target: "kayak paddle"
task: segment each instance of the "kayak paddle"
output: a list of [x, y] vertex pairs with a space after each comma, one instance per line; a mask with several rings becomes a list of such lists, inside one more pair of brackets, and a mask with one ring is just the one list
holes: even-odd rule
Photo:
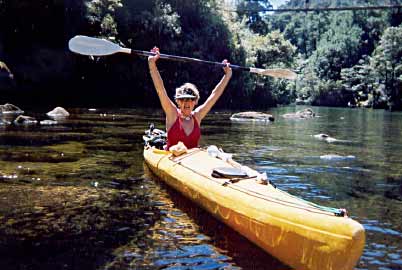
[[[113, 42], [103, 39], [79, 35], [78, 35], [69, 40], [69, 48], [72, 52], [83, 55], [94, 56], [105, 56], [120, 53], [124, 53], [145, 56], [152, 56], [156, 54], [152, 52], [124, 48]], [[231, 69], [238, 69], [272, 77], [293, 80], [297, 79], [297, 74], [291, 70], [285, 69], [265, 69], [249, 67], [246, 67], [230, 64]], [[164, 54], [160, 54], [160, 58], [171, 60], [185, 62], [193, 62], [216, 65], [224, 67], [224, 63], [202, 60], [194, 58], [179, 56]]]

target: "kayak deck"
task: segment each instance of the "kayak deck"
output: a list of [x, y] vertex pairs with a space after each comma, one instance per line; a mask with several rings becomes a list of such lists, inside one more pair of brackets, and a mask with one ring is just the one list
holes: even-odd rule
[[212, 176], [213, 170], [218, 167], [238, 168], [242, 165], [232, 161], [230, 163], [209, 155], [206, 151], [198, 148], [189, 150], [186, 154], [174, 158], [169, 152], [148, 147], [143, 150], [145, 161], [153, 172], [168, 184], [205, 209], [217, 218], [283, 262], [297, 269], [353, 269], [362, 252], [365, 240], [364, 229], [360, 224], [348, 217], [336, 215], [332, 212], [280, 190], [270, 184], [264, 185], [256, 181], [256, 177], [237, 179], [218, 178]]

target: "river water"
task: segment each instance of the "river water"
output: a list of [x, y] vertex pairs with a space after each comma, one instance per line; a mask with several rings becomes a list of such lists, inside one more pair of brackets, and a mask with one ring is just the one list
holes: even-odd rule
[[[142, 156], [142, 134], [151, 122], [163, 129], [163, 115], [161, 111], [148, 109], [67, 109], [72, 115], [55, 125], [34, 125], [30, 126], [0, 125], [0, 269], [268, 269], [290, 269], [261, 250], [165, 185], [148, 171]], [[215, 144], [234, 155], [235, 160], [268, 175], [278, 188], [314, 202], [333, 207], [346, 208], [350, 216], [363, 224], [366, 230], [366, 246], [357, 269], [402, 269], [402, 114], [376, 110], [370, 110], [312, 107], [318, 118], [298, 120], [282, 118], [283, 114], [300, 110], [304, 107], [282, 107], [270, 110], [276, 120], [272, 123], [236, 123], [228, 120], [232, 112], [211, 112], [202, 124], [203, 135], [201, 145]], [[46, 110], [38, 108], [24, 113], [40, 120], [46, 119]], [[313, 135], [327, 133], [338, 140], [333, 142], [316, 139]]]

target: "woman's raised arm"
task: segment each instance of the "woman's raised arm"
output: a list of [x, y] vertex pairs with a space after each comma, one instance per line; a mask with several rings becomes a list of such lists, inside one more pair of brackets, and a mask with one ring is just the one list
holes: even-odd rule
[[155, 47], [151, 51], [155, 53], [154, 57], [149, 55], [148, 60], [149, 69], [153, 83], [161, 103], [163, 109], [166, 115], [167, 125], [173, 121], [173, 123], [176, 119], [177, 115], [177, 108], [168, 96], [164, 84], [157, 67], [156, 62], [160, 57], [159, 49]]
[[229, 63], [226, 59], [222, 62], [227, 65], [223, 67], [225, 74], [221, 80], [216, 86], [213, 90], [209, 97], [207, 99], [203, 104], [196, 108], [195, 112], [198, 119], [200, 121], [204, 118], [211, 109], [213, 106], [217, 101], [224, 91], [230, 80], [232, 75], [232, 70], [229, 65]]

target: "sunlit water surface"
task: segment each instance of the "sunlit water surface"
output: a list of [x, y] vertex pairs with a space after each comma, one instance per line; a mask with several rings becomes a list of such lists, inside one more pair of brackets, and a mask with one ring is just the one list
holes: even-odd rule
[[[161, 111], [138, 109], [69, 109], [71, 116], [55, 125], [46, 126], [40, 125], [28, 126], [0, 125], [0, 269], [282, 269], [290, 269], [270, 256], [166, 186], [150, 173], [144, 164], [142, 154], [142, 134], [151, 122], [163, 129], [163, 115]], [[365, 251], [356, 269], [402, 269], [402, 114], [375, 110], [362, 110], [313, 107], [319, 118], [301, 120], [285, 119], [281, 115], [299, 110], [304, 107], [284, 107], [270, 110], [276, 120], [272, 123], [237, 123], [228, 121], [232, 112], [212, 112], [202, 123], [203, 136], [201, 145], [214, 144], [235, 155], [234, 159], [261, 172], [265, 172], [278, 187], [300, 197], [328, 206], [346, 208], [351, 216], [365, 226], [367, 236]], [[24, 113], [40, 120], [46, 119], [45, 110], [38, 109]], [[326, 133], [339, 140], [331, 143], [312, 137], [320, 133]]]

